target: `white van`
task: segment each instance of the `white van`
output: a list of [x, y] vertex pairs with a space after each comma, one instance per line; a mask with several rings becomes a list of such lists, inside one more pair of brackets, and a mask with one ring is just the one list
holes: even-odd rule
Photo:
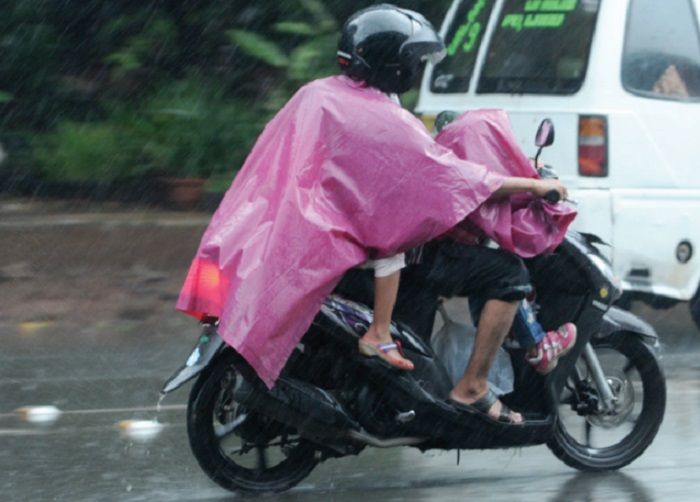
[[557, 141], [542, 155], [571, 190], [580, 213], [575, 226], [580, 230], [594, 232], [612, 245], [609, 255], [630, 297], [642, 298], [659, 307], [690, 300], [694, 320], [700, 326], [700, 116], [700, 38], [698, 22], [699, 0], [454, 0], [441, 29], [449, 53], [442, 62], [426, 69], [416, 110], [429, 128], [439, 111], [502, 107], [508, 111], [524, 152], [534, 152], [533, 137], [538, 124], [545, 116], [554, 120]]

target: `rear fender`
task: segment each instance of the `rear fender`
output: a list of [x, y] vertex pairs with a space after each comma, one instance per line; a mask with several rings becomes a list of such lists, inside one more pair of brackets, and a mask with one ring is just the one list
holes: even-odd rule
[[207, 325], [203, 326], [203, 331], [190, 355], [182, 367], [175, 372], [166, 382], [161, 390], [161, 394], [167, 394], [172, 392], [180, 387], [201, 373], [212, 361], [225, 345], [224, 340], [216, 333], [216, 325]]

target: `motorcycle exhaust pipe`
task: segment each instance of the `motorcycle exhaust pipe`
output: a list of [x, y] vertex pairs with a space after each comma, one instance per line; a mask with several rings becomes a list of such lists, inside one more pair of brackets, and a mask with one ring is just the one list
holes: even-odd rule
[[403, 446], [410, 446], [419, 444], [424, 442], [427, 438], [415, 437], [401, 437], [385, 439], [382, 439], [372, 435], [362, 430], [358, 431], [352, 430], [348, 432], [348, 437], [354, 440], [362, 442], [368, 445], [380, 448], [389, 448]]
[[234, 399], [243, 405], [281, 422], [297, 428], [303, 435], [318, 439], [331, 438], [336, 439], [344, 437], [368, 445], [380, 448], [387, 448], [416, 445], [424, 442], [427, 438], [417, 437], [403, 437], [383, 439], [368, 433], [345, 411], [340, 403], [329, 393], [309, 384], [295, 379], [282, 377], [277, 382], [272, 391], [245, 381], [234, 390]]
[[234, 399], [241, 404], [273, 419], [296, 428], [301, 434], [311, 438], [319, 439], [345, 437], [347, 430], [359, 430], [360, 426], [344, 409], [340, 403], [329, 393], [308, 383], [288, 377], [280, 377], [276, 383], [273, 389], [269, 390], [261, 384], [254, 384], [244, 380], [234, 391]]

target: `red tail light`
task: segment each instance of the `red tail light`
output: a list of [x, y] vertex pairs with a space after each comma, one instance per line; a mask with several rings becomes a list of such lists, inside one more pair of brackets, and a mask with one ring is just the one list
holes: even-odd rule
[[583, 115], [579, 117], [579, 128], [578, 151], [579, 174], [582, 176], [593, 177], [604, 177], [608, 175], [607, 129], [607, 120], [605, 116], [593, 116]]

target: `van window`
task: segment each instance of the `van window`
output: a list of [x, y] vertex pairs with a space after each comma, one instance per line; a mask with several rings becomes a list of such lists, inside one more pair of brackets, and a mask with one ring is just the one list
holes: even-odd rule
[[431, 80], [431, 91], [437, 93], [455, 93], [468, 91], [470, 81], [480, 44], [495, 2], [495, 0], [461, 0], [445, 37], [447, 52], [446, 58], [434, 67]]
[[666, 0], [662, 2], [655, 0], [633, 0], [629, 6], [625, 45], [622, 64], [622, 85], [630, 92], [654, 98], [683, 100], [700, 98], [700, 39], [697, 17], [690, 0]]
[[600, 3], [600, 0], [506, 0], [494, 35], [489, 47], [487, 57], [477, 89], [478, 93], [490, 93], [573, 94], [579, 90], [585, 78], [591, 44]]

